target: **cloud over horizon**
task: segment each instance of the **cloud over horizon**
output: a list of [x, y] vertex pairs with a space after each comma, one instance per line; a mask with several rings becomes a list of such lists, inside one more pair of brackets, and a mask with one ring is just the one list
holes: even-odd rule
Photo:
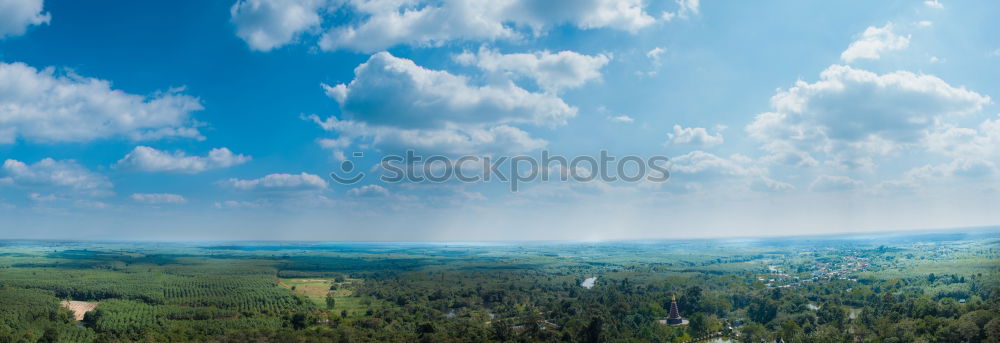
[[30, 141], [47, 142], [83, 142], [118, 137], [136, 141], [154, 140], [173, 137], [203, 139], [192, 117], [192, 113], [203, 109], [199, 99], [183, 94], [177, 89], [146, 96], [131, 94], [112, 88], [109, 81], [81, 76], [71, 72], [58, 74], [54, 68], [38, 69], [19, 62], [10, 63], [0, 62], [0, 144], [12, 144], [19, 138]]
[[137, 146], [115, 164], [115, 168], [148, 172], [162, 172], [197, 173], [213, 169], [225, 168], [245, 163], [251, 160], [249, 156], [233, 154], [228, 148], [217, 148], [210, 150], [207, 156], [188, 156], [182, 151], [166, 152], [146, 146]]
[[837, 165], [849, 168], [871, 168], [875, 166], [874, 157], [887, 155], [904, 147], [921, 143], [940, 120], [977, 112], [992, 101], [989, 97], [961, 87], [956, 87], [935, 76], [902, 71], [880, 74], [848, 66], [832, 65], [820, 74], [820, 80], [814, 83], [799, 81], [791, 88], [779, 91], [771, 99], [772, 112], [760, 113], [746, 128], [748, 135], [762, 143], [764, 150], [776, 155], [789, 154], [802, 157], [791, 162], [825, 156]]
[[12, 159], [5, 160], [0, 170], [1, 171], [0, 184], [6, 183], [12, 185], [31, 187], [41, 187], [47, 189], [54, 189], [58, 191], [68, 191], [83, 194], [89, 196], [102, 196], [112, 194], [113, 184], [104, 176], [91, 171], [72, 160], [57, 160], [50, 158], [44, 158], [32, 164]]
[[529, 134], [513, 125], [560, 126], [576, 115], [577, 110], [553, 94], [530, 92], [508, 81], [499, 84], [475, 85], [465, 76], [423, 68], [410, 60], [396, 57], [384, 51], [371, 56], [369, 60], [355, 68], [355, 78], [348, 84], [323, 85], [327, 95], [338, 102], [344, 118], [329, 117], [323, 121], [316, 116], [308, 117], [326, 129], [347, 137], [370, 137], [376, 147], [391, 149], [410, 147], [424, 150], [454, 153], [467, 153], [502, 148], [506, 151], [529, 151], [545, 145], [544, 141], [532, 138]]

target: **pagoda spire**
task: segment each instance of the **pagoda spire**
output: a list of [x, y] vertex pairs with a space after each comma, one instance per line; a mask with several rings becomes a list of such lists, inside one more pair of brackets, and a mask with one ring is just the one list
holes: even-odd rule
[[680, 316], [676, 300], [676, 296], [672, 294], [671, 303], [669, 312], [669, 316], [665, 322], [669, 325], [686, 325], [688, 320], [685, 320]]

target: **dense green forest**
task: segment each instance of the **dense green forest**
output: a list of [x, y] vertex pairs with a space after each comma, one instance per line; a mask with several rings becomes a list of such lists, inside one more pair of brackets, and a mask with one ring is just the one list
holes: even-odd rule
[[[998, 281], [999, 233], [988, 230], [975, 233], [918, 234], [852, 239], [834, 237], [802, 239], [588, 243], [464, 244], [248, 243], [209, 246], [200, 244], [0, 241], [0, 342], [190, 342], [684, 342], [708, 337], [707, 342], [1000, 342], [1000, 285]], [[667, 317], [673, 296], [688, 326], [668, 326], [659, 321]], [[76, 321], [65, 300], [94, 307]], [[593, 287], [582, 287], [586, 278], [594, 278]]]

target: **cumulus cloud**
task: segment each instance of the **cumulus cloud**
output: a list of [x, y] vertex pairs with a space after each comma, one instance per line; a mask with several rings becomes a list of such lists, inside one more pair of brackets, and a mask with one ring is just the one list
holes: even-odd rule
[[661, 59], [663, 54], [666, 50], [664, 48], [660, 47], [655, 47], [646, 53], [646, 55], [654, 65], [658, 65], [661, 63]]
[[929, 151], [960, 159], [1000, 158], [1000, 119], [987, 119], [976, 128], [965, 128], [950, 126], [942, 128], [929, 134], [927, 144]]
[[183, 204], [188, 201], [183, 196], [175, 194], [165, 193], [135, 193], [131, 195], [131, 199], [134, 201], [147, 204]]
[[808, 188], [812, 191], [825, 192], [834, 191], [841, 191], [857, 189], [863, 187], [864, 183], [849, 177], [844, 176], [820, 175], [817, 179], [812, 182]]
[[324, 85], [328, 95], [339, 102], [342, 110], [349, 118], [377, 125], [401, 124], [411, 127], [440, 128], [451, 124], [510, 123], [530, 123], [542, 125], [561, 125], [576, 114], [576, 109], [566, 104], [559, 98], [549, 94], [533, 93], [509, 83], [480, 86], [470, 85], [467, 78], [444, 71], [425, 69], [406, 59], [395, 57], [386, 52], [379, 52], [355, 69], [355, 79], [348, 84]]
[[[763, 148], [770, 153], [796, 157], [787, 159], [792, 162], [812, 161], [815, 154], [824, 154], [840, 166], [852, 168], [870, 168], [874, 166], [872, 156], [884, 156], [902, 147], [920, 144], [939, 119], [976, 112], [991, 101], [989, 97], [960, 87], [955, 87], [935, 76], [902, 71], [882, 75], [846, 66], [832, 65], [820, 74], [820, 81], [813, 83], [798, 81], [795, 86], [787, 90], [780, 90], [771, 100], [772, 112], [759, 114], [746, 128], [750, 136], [764, 143]], [[782, 160], [775, 155], [774, 160]]]
[[103, 138], [121, 136], [134, 140], [149, 140], [169, 137], [202, 138], [190, 113], [203, 109], [197, 98], [181, 94], [176, 90], [145, 96], [130, 94], [111, 88], [110, 82], [69, 73], [64, 75], [57, 74], [53, 68], [39, 70], [22, 63], [0, 63], [0, 144], [12, 144], [19, 137], [26, 140], [48, 142], [83, 142]]
[[353, 188], [347, 191], [347, 195], [358, 197], [384, 197], [389, 195], [389, 191], [385, 188], [379, 185], [372, 184], [359, 187]]
[[667, 136], [670, 143], [675, 144], [686, 144], [704, 147], [709, 147], [721, 144], [725, 141], [722, 134], [718, 132], [714, 135], [709, 134], [705, 128], [698, 127], [684, 128], [679, 125], [674, 125], [672, 133], [668, 133]]
[[166, 152], [146, 146], [138, 146], [115, 164], [117, 168], [150, 172], [200, 173], [207, 170], [224, 168], [245, 163], [249, 161], [251, 157], [232, 153], [229, 149], [225, 148], [212, 149], [207, 156], [187, 156], [183, 151]]
[[678, 5], [678, 9], [674, 12], [663, 12], [660, 17], [664, 20], [669, 21], [675, 18], [687, 19], [690, 15], [694, 14], [695, 15], [699, 13], [700, 9], [700, 0], [676, 0]]
[[43, 4], [44, 0], [0, 0], [0, 39], [13, 36], [18, 36], [24, 34], [30, 26], [48, 24], [51, 19], [51, 15], [47, 12], [43, 12]]
[[943, 9], [944, 5], [937, 0], [924, 0], [924, 4], [929, 7], [939, 9]]
[[657, 74], [662, 66], [662, 62], [663, 54], [667, 51], [661, 47], [655, 47], [647, 52], [645, 55], [649, 61], [651, 66], [651, 70], [645, 72], [637, 71], [636, 74], [640, 76], [653, 76]]
[[562, 51], [555, 53], [544, 51], [529, 53], [519, 53], [505, 54], [482, 46], [477, 53], [466, 51], [454, 58], [458, 62], [467, 65], [473, 65], [489, 73], [500, 74], [511, 79], [520, 77], [532, 79], [540, 88], [549, 91], [557, 91], [563, 89], [579, 87], [590, 81], [601, 79], [600, 69], [611, 60], [610, 56], [603, 54], [589, 56], [570, 51]]
[[270, 174], [258, 179], [244, 180], [232, 178], [219, 182], [222, 184], [238, 190], [249, 191], [299, 191], [322, 190], [327, 188], [328, 184], [324, 179], [316, 175], [303, 172], [299, 174]]
[[264, 204], [260, 202], [243, 201], [231, 200], [227, 200], [223, 201], [214, 203], [213, 207], [217, 209], [234, 209], [255, 208], [259, 208], [264, 206]]
[[636, 122], [634, 118], [625, 114], [617, 113], [611, 110], [604, 106], [597, 106], [597, 112], [605, 116], [606, 119], [614, 123], [631, 123]]
[[332, 117], [321, 119], [316, 114], [305, 117], [316, 123], [326, 130], [342, 136], [336, 140], [320, 140], [319, 144], [323, 147], [334, 150], [339, 157], [342, 153], [341, 139], [346, 138], [352, 141], [363, 138], [370, 138], [372, 146], [387, 151], [397, 151], [412, 149], [424, 152], [452, 154], [473, 154], [487, 152], [517, 153], [539, 149], [548, 145], [545, 140], [532, 138], [527, 132], [512, 126], [502, 125], [486, 128], [452, 126], [439, 129], [412, 129], [395, 126], [368, 125], [363, 122], [342, 120]]
[[977, 159], [958, 159], [948, 163], [933, 165], [927, 165], [915, 168], [909, 171], [905, 174], [908, 179], [918, 180], [953, 177], [976, 178], [988, 176], [996, 174], [997, 168], [995, 163], [987, 160]]
[[743, 190], [750, 190], [774, 192], [794, 189], [793, 185], [772, 179], [768, 175], [768, 170], [764, 168], [747, 156], [735, 154], [728, 157], [723, 157], [702, 151], [693, 151], [682, 155], [671, 158], [667, 166], [671, 176], [670, 183], [678, 183], [683, 187], [689, 190], [702, 188], [706, 185], [729, 187], [729, 190], [736, 190], [732, 187], [739, 187]]
[[28, 198], [32, 201], [38, 203], [53, 202], [61, 199], [53, 194], [44, 195], [36, 192], [28, 193]]
[[876, 186], [876, 190], [885, 192], [900, 191], [913, 191], [932, 185], [954, 183], [960, 181], [984, 181], [989, 185], [996, 184], [997, 177], [1000, 173], [995, 163], [991, 161], [982, 159], [968, 159], [960, 158], [947, 163], [937, 164], [929, 164], [917, 167], [905, 172], [901, 178], [881, 182]]
[[0, 180], [6, 180], [10, 184], [28, 187], [49, 187], [69, 190], [90, 195], [108, 195], [113, 184], [104, 176], [90, 171], [72, 160], [55, 160], [51, 158], [45, 158], [33, 164], [27, 164], [17, 160], [7, 159], [0, 168], [4, 175]]
[[568, 105], [554, 94], [530, 92], [509, 82], [479, 86], [471, 84], [466, 77], [443, 71], [425, 69], [406, 59], [395, 57], [386, 52], [379, 52], [355, 69], [355, 78], [349, 84], [323, 85], [327, 95], [339, 102], [344, 119], [331, 117], [321, 121], [317, 116], [307, 116], [325, 129], [349, 137], [371, 137], [376, 147], [389, 149], [402, 147], [448, 152], [467, 153], [498, 148], [505, 150], [530, 150], [544, 146], [544, 141], [531, 138], [528, 133], [511, 125], [520, 124], [555, 126], [564, 124], [577, 113], [577, 109]]
[[[544, 34], [553, 27], [566, 24], [582, 29], [607, 28], [635, 32], [654, 23], [656, 19], [646, 13], [643, 0], [555, 0], [551, 1], [511, 0], [498, 1], [488, 0], [403, 1], [359, 0], [332, 1], [327, 0], [239, 0], [230, 8], [231, 20], [236, 27], [236, 32], [252, 49], [266, 51], [294, 42], [304, 35], [319, 31], [321, 27], [327, 28], [317, 42], [322, 50], [349, 50], [361, 52], [373, 52], [399, 45], [424, 46], [437, 46], [454, 41], [478, 41], [515, 40]], [[697, 12], [697, 0], [681, 1], [684, 13]], [[353, 19], [333, 23], [333, 13], [342, 13]]]
[[91, 209], [105, 209], [110, 208], [113, 206], [105, 202], [92, 200], [82, 199], [78, 199], [73, 202], [73, 205], [80, 208]]
[[528, 29], [530, 35], [541, 35], [554, 26], [569, 24], [581, 29], [609, 28], [634, 32], [655, 23], [655, 19], [645, 12], [643, 0], [565, 0], [543, 1], [519, 0], [498, 1], [488, 0], [448, 0], [430, 3], [419, 1], [374, 1], [355, 0], [343, 2], [342, 9], [362, 19], [356, 22], [333, 27], [323, 34], [318, 45], [325, 50], [345, 49], [362, 52], [372, 52], [400, 45], [425, 46], [437, 46], [453, 41], [491, 41], [503, 39], [517, 39], [525, 36], [524, 28]]
[[231, 20], [236, 27], [236, 34], [248, 44], [253, 50], [268, 51], [293, 42], [303, 33], [310, 30], [318, 29], [321, 22], [320, 10], [330, 2], [326, 0], [239, 0], [230, 8]]
[[693, 151], [682, 155], [670, 158], [669, 169], [672, 174], [677, 173], [706, 176], [710, 175], [735, 176], [743, 176], [756, 174], [760, 174], [762, 170], [752, 165], [751, 161], [748, 157], [741, 155], [734, 155], [730, 158], [726, 158], [702, 151]]
[[785, 165], [799, 167], [815, 167], [819, 165], [819, 162], [806, 152], [800, 151], [789, 144], [772, 144], [778, 142], [774, 142], [765, 147], [772, 152], [768, 155], [763, 157], [760, 161], [767, 163]]
[[841, 53], [841, 60], [849, 63], [859, 59], [879, 59], [882, 54], [889, 51], [900, 50], [904, 49], [909, 46], [910, 39], [910, 35], [902, 36], [893, 33], [893, 23], [887, 23], [884, 27], [880, 27], [869, 26], [858, 40], [851, 43], [847, 49]]

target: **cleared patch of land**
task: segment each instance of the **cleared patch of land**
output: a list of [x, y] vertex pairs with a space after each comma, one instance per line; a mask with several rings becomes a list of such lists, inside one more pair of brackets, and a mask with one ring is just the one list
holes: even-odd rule
[[99, 302], [72, 301], [73, 300], [64, 300], [60, 302], [61, 306], [66, 308], [73, 312], [75, 320], [79, 321], [84, 319], [85, 314], [90, 311], [94, 310], [97, 306]]
[[326, 295], [331, 292], [331, 286], [336, 284], [329, 280], [311, 279], [279, 279], [279, 285], [293, 290], [294, 293], [306, 296], [319, 304], [324, 303]]
[[[315, 279], [281, 278], [278, 282], [279, 286], [284, 288], [291, 289], [294, 293], [305, 296], [321, 307], [325, 307], [325, 301], [328, 294], [334, 296], [336, 304], [333, 310], [338, 313], [343, 310], [348, 312], [349, 315], [355, 316], [363, 314], [371, 306], [372, 299], [365, 297], [355, 297], [353, 290], [351, 290], [352, 283], [359, 281], [358, 279], [351, 279], [349, 278], [342, 282], [336, 282], [333, 280]], [[337, 286], [335, 290], [331, 290], [331, 286]]]

